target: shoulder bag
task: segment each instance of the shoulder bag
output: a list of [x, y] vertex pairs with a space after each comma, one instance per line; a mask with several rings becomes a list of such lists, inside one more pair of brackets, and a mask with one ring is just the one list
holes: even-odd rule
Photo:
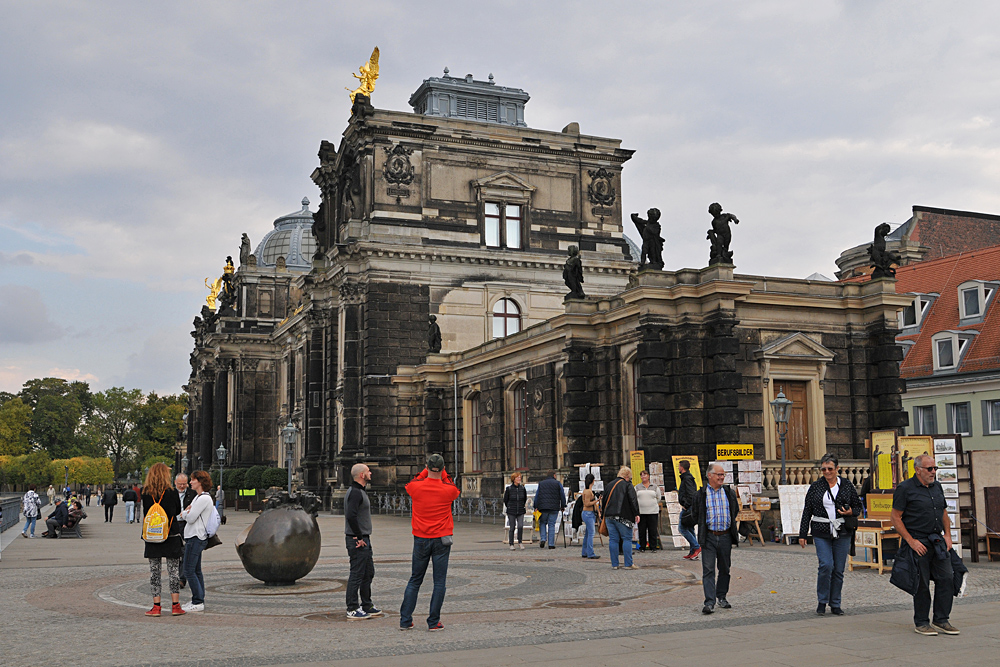
[[[857, 516], [853, 514], [853, 507], [852, 510], [852, 514], [847, 516], [839, 515], [844, 520], [843, 524], [845, 531], [857, 532], [859, 525]], [[833, 502], [835, 509], [840, 509], [828, 486], [827, 487], [827, 494], [831, 497], [831, 501]], [[842, 480], [840, 484], [849, 483], [845, 480]]]
[[[606, 512], [602, 511], [602, 517], [601, 522], [599, 528], [599, 533], [604, 536], [609, 536], [609, 532], [606, 523]], [[622, 481], [620, 477], [607, 493], [606, 498], [609, 501], [615, 488], [621, 480]]]

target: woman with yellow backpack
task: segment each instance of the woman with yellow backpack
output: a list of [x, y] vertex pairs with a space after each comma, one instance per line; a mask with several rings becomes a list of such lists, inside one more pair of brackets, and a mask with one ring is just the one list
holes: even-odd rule
[[162, 559], [166, 558], [172, 605], [171, 612], [174, 616], [186, 614], [179, 602], [180, 580], [180, 564], [183, 547], [178, 525], [174, 519], [181, 513], [180, 500], [171, 483], [170, 469], [163, 463], [157, 463], [150, 467], [142, 492], [141, 499], [144, 517], [142, 535], [145, 545], [145, 555], [150, 565], [153, 606], [145, 616], [161, 617], [161, 577]]

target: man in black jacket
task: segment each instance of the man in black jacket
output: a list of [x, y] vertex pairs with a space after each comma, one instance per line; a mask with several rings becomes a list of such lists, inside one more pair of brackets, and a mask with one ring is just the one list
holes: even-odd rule
[[549, 471], [544, 479], [539, 482], [534, 501], [534, 509], [541, 513], [539, 521], [540, 547], [545, 549], [547, 540], [549, 549], [555, 549], [555, 534], [558, 515], [567, 505], [566, 497], [563, 487], [554, 477], [554, 471]]
[[135, 511], [135, 507], [138, 500], [138, 495], [132, 487], [128, 487], [123, 494], [122, 499], [126, 507], [126, 523], [134, 523], [136, 519]]
[[58, 537], [57, 529], [64, 526], [68, 521], [69, 517], [66, 503], [63, 499], [56, 497], [55, 499], [56, 505], [53, 512], [48, 516], [46, 521], [47, 531], [42, 534], [42, 537], [54, 538]]
[[118, 502], [117, 492], [115, 490], [111, 485], [107, 485], [103, 494], [102, 503], [104, 507], [105, 515], [105, 522], [111, 522], [113, 519], [114, 507]]
[[[721, 608], [727, 609], [732, 607], [726, 598], [730, 583], [731, 549], [739, 543], [735, 518], [739, 511], [739, 502], [734, 491], [724, 483], [725, 472], [721, 464], [715, 463], [708, 467], [708, 484], [698, 491], [692, 508], [699, 530], [698, 534], [702, 549], [704, 603], [703, 614], [712, 614], [717, 600]], [[716, 581], [716, 565], [718, 565], [718, 581]]]
[[690, 521], [691, 508], [694, 502], [698, 489], [694, 476], [690, 471], [690, 460], [682, 460], [678, 463], [680, 471], [680, 484], [678, 496], [678, 500], [683, 509], [679, 522], [680, 534], [689, 542], [690, 550], [683, 558], [690, 560], [698, 560], [701, 550], [699, 543], [693, 532], [689, 527], [685, 526], [686, 520]]
[[[347, 616], [348, 620], [361, 620], [385, 615], [372, 602], [371, 584], [375, 573], [371, 541], [372, 523], [370, 508], [370, 502], [365, 489], [371, 478], [371, 472], [367, 465], [359, 463], [352, 467], [352, 482], [344, 499], [345, 531], [346, 543], [350, 564], [350, 572], [346, 590]], [[360, 605], [358, 600], [360, 591]]]

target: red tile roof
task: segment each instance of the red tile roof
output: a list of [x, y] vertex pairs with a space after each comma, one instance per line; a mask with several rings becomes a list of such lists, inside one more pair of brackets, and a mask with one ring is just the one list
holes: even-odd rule
[[941, 294], [931, 306], [921, 325], [919, 335], [899, 336], [898, 340], [916, 341], [901, 365], [900, 373], [903, 378], [925, 377], [933, 374], [932, 336], [946, 330], [975, 330], [980, 333], [973, 338], [957, 369], [959, 373], [1000, 369], [1000, 295], [994, 294], [982, 323], [960, 326], [958, 286], [969, 280], [1000, 281], [1000, 245], [971, 252], [964, 252], [928, 261], [924, 261], [898, 268], [896, 289], [897, 293], [936, 293]]

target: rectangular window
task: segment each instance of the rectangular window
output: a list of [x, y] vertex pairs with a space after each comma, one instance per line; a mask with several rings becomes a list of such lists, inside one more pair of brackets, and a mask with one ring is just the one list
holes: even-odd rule
[[485, 239], [487, 247], [500, 247], [501, 243], [500, 238], [501, 223], [500, 208], [499, 204], [486, 202], [484, 207], [485, 223]]
[[1000, 434], [1000, 400], [983, 401], [982, 404], [984, 415], [984, 419], [987, 433], [992, 434]]
[[514, 391], [514, 465], [515, 469], [527, 469], [527, 445], [526, 441], [527, 427], [527, 419], [526, 388], [522, 382]]
[[965, 312], [965, 317], [972, 317], [980, 315], [979, 288], [972, 288], [970, 289], [963, 290], [962, 295]]
[[522, 248], [522, 229], [523, 215], [522, 206], [492, 202], [484, 202], [484, 238], [486, 247], [517, 249]]
[[947, 368], [955, 366], [954, 357], [953, 344], [951, 338], [943, 340], [939, 340], [936, 342], [938, 355], [938, 366], [941, 368]]
[[480, 441], [480, 400], [478, 396], [470, 402], [470, 416], [471, 458], [471, 466], [473, 472], [477, 472], [482, 471]]
[[967, 402], [961, 403], [947, 404], [949, 433], [955, 433], [967, 436], [971, 436], [971, 404]]
[[936, 425], [936, 407], [932, 405], [930, 406], [914, 406], [914, 427], [916, 435], [929, 435], [936, 434], [937, 430]]
[[515, 249], [521, 248], [521, 207], [516, 205], [505, 205], [506, 230], [505, 247]]
[[915, 303], [904, 308], [902, 312], [902, 326], [907, 327], [917, 325], [916, 314], [917, 311]]

